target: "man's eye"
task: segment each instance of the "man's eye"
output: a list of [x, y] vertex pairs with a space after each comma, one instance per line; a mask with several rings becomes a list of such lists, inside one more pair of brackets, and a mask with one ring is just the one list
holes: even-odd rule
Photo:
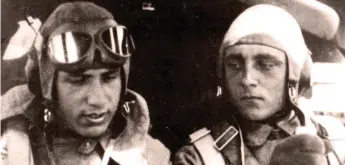
[[105, 82], [109, 82], [113, 80], [118, 78], [120, 75], [118, 72], [113, 72], [115, 73], [111, 73], [106, 75], [105, 74], [103, 78]]
[[258, 65], [261, 69], [268, 70], [269, 70], [276, 66], [276, 64], [272, 62], [259, 62]]
[[67, 80], [72, 83], [78, 84], [83, 83], [86, 81], [86, 77], [84, 76], [70, 76], [70, 78], [69, 76]]
[[240, 69], [241, 68], [241, 64], [239, 62], [231, 61], [227, 63], [227, 67], [233, 69]]

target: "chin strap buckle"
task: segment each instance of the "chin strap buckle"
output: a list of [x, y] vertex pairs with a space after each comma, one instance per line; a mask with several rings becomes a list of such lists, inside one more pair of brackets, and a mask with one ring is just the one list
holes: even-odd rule
[[289, 99], [290, 99], [292, 103], [296, 105], [297, 103], [298, 93], [296, 85], [295, 85], [292, 83], [288, 83], [288, 89]]

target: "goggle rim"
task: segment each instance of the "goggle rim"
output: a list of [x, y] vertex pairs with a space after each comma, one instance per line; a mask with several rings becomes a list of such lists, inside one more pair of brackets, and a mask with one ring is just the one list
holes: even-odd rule
[[[90, 34], [78, 31], [67, 31], [50, 37], [49, 38], [44, 46], [46, 54], [48, 54], [49, 57], [53, 64], [58, 65], [64, 66], [73, 65], [80, 63], [85, 60], [85, 59], [89, 53], [91, 49], [94, 45], [91, 43], [94, 43], [94, 37], [91, 35]], [[51, 54], [49, 50], [49, 42], [55, 37], [62, 34], [67, 33], [67, 32], [71, 32], [78, 33], [87, 34], [88, 38], [89, 36], [91, 40], [90, 45], [85, 52], [81, 57], [80, 59], [74, 62], [66, 63], [61, 62], [56, 59], [54, 55]]]
[[[57, 64], [63, 66], [74, 65], [80, 63], [85, 60], [88, 56], [86, 55], [90, 54], [90, 50], [94, 49], [96, 43], [95, 36], [97, 36], [102, 44], [102, 46], [98, 46], [99, 48], [97, 49], [102, 49], [108, 53], [125, 58], [127, 58], [131, 56], [134, 52], [135, 50], [135, 46], [134, 41], [131, 34], [129, 32], [128, 36], [133, 46], [133, 52], [126, 55], [122, 55], [112, 51], [105, 43], [102, 38], [103, 33], [107, 30], [111, 28], [121, 27], [127, 30], [128, 30], [125, 26], [121, 25], [116, 25], [118, 26], [113, 26], [104, 28], [99, 31], [96, 35], [90, 35], [89, 33], [80, 31], [73, 31], [75, 30], [68, 31], [52, 36], [49, 37], [49, 38], [44, 45], [44, 47], [45, 51], [48, 55], [53, 64]], [[74, 62], [66, 63], [61, 62], [56, 59], [54, 55], [51, 55], [54, 53], [50, 53], [49, 48], [49, 42], [55, 37], [62, 34], [66, 33], [69, 32], [76, 33], [87, 34], [84, 36], [88, 36], [91, 40], [90, 44], [85, 52], [81, 57], [80, 59]], [[117, 58], [110, 55], [109, 57], [109, 55], [106, 57], [113, 59]]]
[[[98, 35], [98, 36], [101, 40], [99, 41], [103, 44], [101, 45], [104, 46], [107, 50], [108, 51], [111, 53], [118, 55], [118, 56], [127, 57], [131, 56], [135, 50], [135, 46], [134, 41], [130, 33], [129, 34], [129, 30], [126, 27], [122, 25], [117, 25], [119, 26], [116, 26], [105, 28], [101, 30], [100, 31]], [[118, 54], [115, 52], [113, 52], [109, 46], [107, 46], [102, 38], [103, 33], [107, 30], [111, 28], [118, 28], [116, 27], [120, 27], [128, 31], [128, 38], [130, 41], [133, 47], [133, 49], [132, 53], [131, 53], [124, 55]]]

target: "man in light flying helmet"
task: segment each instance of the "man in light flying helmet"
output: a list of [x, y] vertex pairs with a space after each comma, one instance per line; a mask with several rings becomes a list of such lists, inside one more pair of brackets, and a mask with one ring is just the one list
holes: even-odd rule
[[215, 122], [189, 135], [190, 143], [180, 149], [175, 155], [173, 163], [177, 165], [227, 164], [238, 165], [276, 165], [305, 164], [314, 165], [343, 164], [345, 159], [345, 150], [340, 147], [345, 145], [344, 139], [329, 140], [335, 137], [344, 137], [345, 128], [339, 121], [335, 120], [333, 127], [337, 127], [339, 132], [332, 132], [320, 123], [304, 113], [298, 105], [298, 98], [307, 95], [311, 85], [311, 71], [312, 63], [309, 51], [305, 43], [299, 24], [288, 12], [276, 6], [262, 4], [248, 8], [234, 20], [224, 37], [218, 56], [217, 71], [220, 86], [222, 90], [214, 103], [207, 107], [215, 114]]

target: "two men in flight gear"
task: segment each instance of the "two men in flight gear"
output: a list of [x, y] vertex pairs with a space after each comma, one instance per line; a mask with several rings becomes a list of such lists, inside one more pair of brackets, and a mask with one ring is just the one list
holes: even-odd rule
[[[40, 31], [42, 38], [37, 37], [35, 47], [31, 52], [26, 68], [29, 81], [27, 85], [19, 86], [12, 89], [2, 97], [1, 131], [1, 164], [41, 165], [78, 164], [169, 164], [169, 152], [160, 142], [148, 136], [149, 119], [148, 110], [145, 100], [138, 94], [126, 88], [129, 71], [129, 59], [135, 47], [126, 27], [117, 23], [108, 11], [91, 3], [83, 2], [62, 4], [54, 11], [43, 25]], [[205, 128], [191, 134], [191, 143], [180, 150], [174, 158], [174, 164], [232, 164], [237, 165], [282, 164], [306, 164], [317, 165], [344, 163], [345, 155], [345, 142], [341, 140], [332, 141], [334, 137], [341, 137], [345, 131], [344, 126], [337, 124], [331, 126], [338, 127], [337, 132], [331, 132], [322, 124], [305, 115], [298, 107], [298, 99], [311, 85], [310, 80], [311, 58], [298, 25], [294, 18], [282, 9], [269, 5], [258, 5], [248, 9], [235, 20], [225, 35], [220, 51], [218, 65], [218, 74], [223, 93], [219, 98], [222, 103], [216, 113], [221, 114], [218, 123], [211, 128]]]
[[42, 165], [77, 164], [142, 164], [152, 164], [161, 165], [169, 163], [170, 152], [163, 144], [148, 135], [148, 130], [150, 123], [148, 108], [144, 98], [135, 92], [127, 89], [130, 57], [134, 50], [134, 43], [126, 27], [116, 22], [112, 15], [105, 9], [89, 2], [76, 2], [59, 5], [44, 23], [36, 40], [35, 46], [30, 53], [30, 57], [26, 67], [29, 82], [25, 85], [15, 87], [6, 93], [2, 98], [2, 106], [1, 123], [2, 127], [1, 140], [1, 164]]
[[223, 89], [222, 94], [219, 98], [220, 105], [216, 105], [208, 111], [219, 114], [218, 121], [208, 128], [201, 129], [190, 135], [190, 144], [183, 147], [175, 154], [173, 163], [177, 165], [227, 164], [238, 165], [275, 165], [306, 164], [311, 165], [344, 164], [345, 158], [345, 140], [336, 138], [345, 136], [345, 129], [341, 122], [334, 120], [332, 127], [338, 127], [337, 133], [328, 128], [328, 124], [319, 123], [310, 116], [306, 116], [298, 106], [298, 99], [304, 95], [311, 86], [311, 71], [312, 63], [310, 54], [304, 40], [300, 27], [294, 18], [286, 11], [276, 6], [260, 4], [249, 8], [237, 17], [225, 34], [218, 57], [217, 70], [221, 88]]

